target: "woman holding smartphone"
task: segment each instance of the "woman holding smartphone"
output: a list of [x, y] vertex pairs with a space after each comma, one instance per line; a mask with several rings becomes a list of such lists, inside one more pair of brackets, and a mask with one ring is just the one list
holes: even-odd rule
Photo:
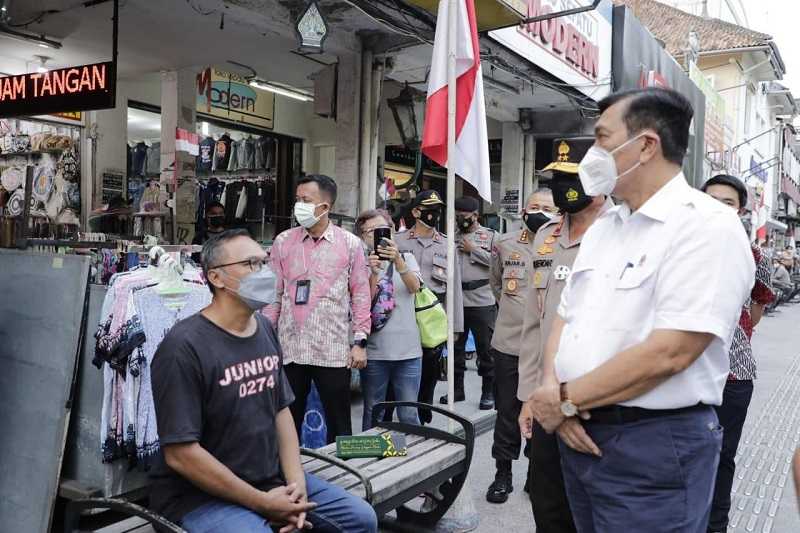
[[[372, 414], [374, 405], [386, 399], [388, 385], [392, 385], [395, 401], [417, 401], [421, 375], [421, 363], [422, 351], [415, 313], [415, 295], [420, 289], [421, 277], [418, 265], [412, 254], [401, 254], [393, 240], [394, 230], [391, 218], [387, 212], [382, 210], [370, 210], [361, 214], [356, 221], [355, 230], [369, 251], [369, 262], [371, 270], [370, 283], [373, 299], [373, 329], [367, 344], [367, 367], [361, 370], [361, 383], [364, 400], [363, 431], [372, 428]], [[417, 408], [401, 407], [397, 412], [401, 422], [419, 424]]]

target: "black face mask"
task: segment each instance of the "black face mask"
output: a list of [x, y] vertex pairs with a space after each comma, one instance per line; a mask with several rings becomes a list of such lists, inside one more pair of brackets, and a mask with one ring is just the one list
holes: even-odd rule
[[473, 224], [475, 219], [471, 216], [458, 215], [456, 218], [456, 223], [460, 230], [466, 232], [471, 228]]
[[527, 228], [533, 233], [535, 233], [545, 224], [552, 219], [544, 213], [539, 212], [537, 213], [526, 213], [522, 216]]
[[586, 195], [578, 177], [559, 175], [561, 176], [555, 176], [551, 182], [554, 204], [562, 211], [572, 214], [580, 212], [591, 204], [593, 198]]
[[420, 215], [419, 220], [429, 227], [436, 228], [438, 224], [441, 214], [439, 210], [431, 209], [429, 210], [422, 210]]
[[207, 217], [207, 225], [210, 227], [220, 228], [224, 225], [225, 219], [225, 215], [216, 215]]

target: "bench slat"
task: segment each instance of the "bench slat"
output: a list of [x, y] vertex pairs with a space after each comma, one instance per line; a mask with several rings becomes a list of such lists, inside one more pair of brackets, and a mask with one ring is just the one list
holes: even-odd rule
[[[447, 446], [447, 442], [436, 439], [428, 439], [413, 448], [409, 449], [409, 453], [406, 457], [385, 458], [364, 467], [360, 469], [373, 485], [373, 491], [375, 491], [375, 485], [385, 485], [380, 479], [385, 476], [404, 467], [414, 470], [423, 470], [423, 477], [429, 473], [427, 466], [417, 467], [421, 460], [433, 454], [439, 449]], [[327, 471], [329, 474], [326, 480], [363, 497], [364, 491], [362, 484], [358, 478], [337, 468], [336, 470]], [[374, 503], [378, 503], [384, 499], [374, 493]], [[452, 445], [456, 447], [464, 448], [460, 445]]]
[[[412, 462], [408, 462], [371, 479], [373, 487], [373, 498], [375, 503], [383, 502], [429, 478], [431, 473], [443, 470], [462, 461], [466, 458], [466, 450], [464, 446], [459, 444], [448, 443]], [[351, 492], [363, 495], [363, 489], [352, 488]]]
[[[313, 474], [319, 477], [324, 477], [323, 471], [332, 468], [339, 468], [324, 461], [317, 459], [311, 461], [305, 462], [302, 465], [305, 472]], [[347, 459], [347, 462], [355, 467], [360, 468], [378, 461], [383, 458], [361, 458]], [[418, 435], [410, 435], [406, 434], [406, 445], [409, 450], [426, 439]], [[336, 446], [333, 444], [317, 450], [317, 452], [326, 454], [335, 457], [336, 455]], [[379, 434], [385, 433], [388, 430], [381, 430]]]

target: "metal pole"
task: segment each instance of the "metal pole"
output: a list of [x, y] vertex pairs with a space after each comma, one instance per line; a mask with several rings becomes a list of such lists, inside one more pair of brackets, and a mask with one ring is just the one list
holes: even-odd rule
[[448, 89], [447, 140], [448, 144], [447, 171], [447, 193], [446, 216], [448, 280], [446, 298], [448, 322], [447, 350], [448, 398], [448, 407], [450, 411], [454, 411], [454, 398], [455, 394], [454, 385], [454, 307], [455, 303], [454, 294], [454, 272], [456, 267], [455, 254], [455, 210], [454, 206], [455, 194], [455, 166], [454, 161], [456, 138], [456, 103], [457, 99], [456, 66], [458, 0], [449, 0], [448, 22]]

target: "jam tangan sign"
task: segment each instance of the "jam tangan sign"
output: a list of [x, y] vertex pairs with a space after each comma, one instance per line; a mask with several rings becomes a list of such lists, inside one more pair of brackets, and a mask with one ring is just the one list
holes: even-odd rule
[[116, 77], [113, 62], [100, 63], [5, 77], [0, 78], [0, 118], [50, 114], [111, 108], [115, 107], [115, 95]]
[[[612, 5], [604, 0], [595, 10], [523, 24], [518, 27], [492, 31], [489, 36], [571, 86], [596, 100], [608, 95], [611, 85], [611, 61]], [[585, 6], [576, 0], [527, 0], [527, 17], [531, 18]]]

